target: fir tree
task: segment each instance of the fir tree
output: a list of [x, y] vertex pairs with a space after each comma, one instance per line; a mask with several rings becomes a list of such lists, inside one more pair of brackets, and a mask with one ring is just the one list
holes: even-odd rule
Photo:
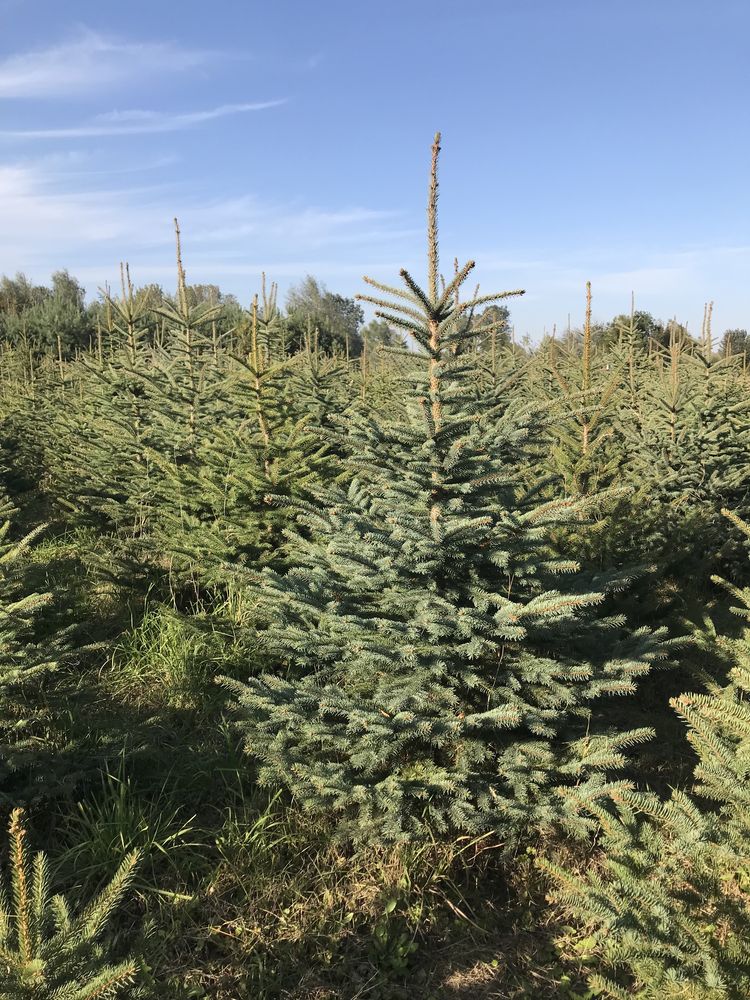
[[428, 280], [424, 289], [402, 270], [403, 288], [390, 288], [366, 278], [379, 294], [363, 296], [386, 322], [412, 336], [421, 350], [404, 358], [400, 412], [389, 421], [364, 405], [339, 432], [349, 486], [318, 491], [298, 509], [299, 529], [289, 535], [295, 565], [284, 575], [266, 569], [253, 592], [267, 626], [263, 635], [268, 651], [280, 662], [279, 673], [241, 683], [228, 681], [248, 751], [259, 760], [261, 781], [287, 785], [306, 808], [335, 815], [342, 835], [365, 839], [402, 838], [430, 828], [513, 833], [524, 827], [564, 823], [576, 831], [587, 827], [581, 810], [609, 790], [608, 772], [623, 765], [623, 748], [647, 737], [647, 732], [607, 733], [600, 707], [604, 695], [631, 693], [658, 651], [658, 639], [646, 630], [628, 631], [621, 618], [596, 615], [595, 607], [620, 580], [614, 575], [582, 580], [573, 562], [554, 558], [545, 539], [551, 526], [580, 514], [584, 501], [540, 503], [520, 490], [512, 458], [519, 429], [517, 415], [487, 402], [476, 390], [483, 377], [469, 344], [476, 332], [465, 319], [478, 308], [518, 292], [458, 299], [458, 291], [474, 266], [470, 261], [446, 284], [439, 276], [437, 236], [437, 137], [434, 145], [428, 204]]
[[279, 317], [273, 287], [267, 296], [264, 282], [262, 309], [255, 297], [250, 316], [247, 354], [226, 357], [221, 382], [222, 413], [199, 438], [191, 461], [175, 461], [163, 456], [156, 459], [166, 478], [156, 536], [162, 548], [203, 584], [227, 586], [246, 566], [282, 559], [282, 530], [288, 520], [288, 511], [266, 501], [269, 494], [294, 497], [313, 481], [319, 481], [328, 464], [319, 424], [327, 410], [313, 394], [311, 385], [316, 386], [317, 362], [303, 355], [290, 358], [281, 354]]
[[594, 342], [591, 317], [591, 283], [587, 282], [585, 321], [580, 344], [558, 345], [554, 340], [549, 343], [549, 362], [554, 381], [552, 399], [561, 397], [562, 414], [558, 403], [550, 424], [551, 447], [547, 461], [550, 471], [560, 477], [565, 492], [571, 494], [592, 494], [609, 486], [616, 478], [619, 454], [611, 447], [615, 429], [612, 419], [618, 392], [622, 383], [620, 364], [613, 364], [614, 356], [598, 350]]
[[41, 637], [40, 618], [52, 601], [52, 594], [36, 592], [29, 580], [27, 561], [28, 549], [42, 530], [41, 526], [18, 539], [13, 538], [15, 509], [7, 499], [0, 498], [0, 790], [5, 786], [11, 773], [32, 768], [35, 760], [29, 731], [38, 712], [34, 699], [30, 697], [32, 688], [38, 688], [44, 676], [56, 667], [57, 658], [64, 652], [64, 636]]
[[149, 588], [155, 583], [182, 578], [180, 554], [164, 543], [172, 518], [185, 511], [198, 517], [207, 504], [198, 493], [176, 489], [172, 469], [200, 465], [199, 453], [205, 437], [212, 434], [223, 408], [227, 356], [214, 341], [212, 326], [220, 310], [209, 302], [193, 304], [182, 265], [178, 228], [177, 232], [178, 292], [175, 302], [163, 299], [153, 308], [149, 296], [135, 292], [127, 267], [122, 268], [122, 297], [106, 296], [106, 326], [93, 353], [75, 365], [61, 399], [69, 404], [50, 420], [48, 462], [56, 504], [66, 512], [70, 525], [88, 530], [86, 545], [87, 566], [98, 576], [128, 588]]
[[629, 522], [631, 537], [626, 538], [627, 522], [619, 530], [620, 551], [645, 552], [658, 559], [662, 577], [706, 579], [714, 571], [726, 538], [719, 511], [727, 506], [744, 516], [748, 515], [748, 456], [750, 452], [750, 405], [739, 359], [714, 358], [705, 322], [703, 344], [697, 348], [674, 323], [671, 327], [669, 346], [653, 351], [648, 368], [638, 376], [638, 399], [618, 414], [624, 440], [623, 475], [634, 491]]
[[686, 794], [677, 791], [665, 804], [648, 795], [628, 795], [614, 818], [601, 811], [603, 860], [584, 877], [544, 862], [543, 866], [557, 885], [552, 897], [570, 910], [589, 943], [590, 985], [599, 996], [622, 1000], [744, 1000], [750, 989], [750, 966], [747, 852], [739, 856], [723, 838], [722, 824], [714, 815], [702, 812]]
[[127, 266], [121, 267], [121, 297], [105, 294], [105, 328], [99, 328], [96, 349], [67, 370], [65, 379], [40, 410], [38, 437], [45, 442], [45, 463], [49, 471], [47, 485], [55, 509], [65, 517], [69, 525], [89, 536], [84, 550], [87, 563], [97, 575], [134, 584], [148, 574], [147, 538], [151, 529], [155, 478], [149, 451], [155, 445], [154, 410], [149, 393], [149, 376], [153, 363], [151, 315], [146, 299], [135, 293]]
[[0, 966], [2, 970], [0, 996], [9, 1000], [103, 1000], [107, 998], [144, 996], [134, 985], [138, 969], [137, 963], [130, 958], [112, 965], [100, 940], [105, 927], [130, 885], [138, 862], [137, 851], [128, 855], [111, 881], [79, 915], [73, 917], [65, 898], [51, 895], [49, 863], [44, 853], [29, 857], [23, 811], [16, 808], [10, 818], [7, 884], [0, 895]]
[[[750, 678], [750, 627], [739, 639], [722, 641], [736, 662], [727, 687], [702, 694], [686, 694], [672, 700], [673, 707], [688, 726], [688, 738], [697, 755], [694, 790], [708, 809], [678, 790], [664, 804], [651, 794], [624, 794], [616, 818], [600, 812], [604, 832], [602, 864], [582, 877], [548, 863], [544, 866], [558, 885], [556, 895], [592, 933], [592, 952], [600, 967], [591, 977], [591, 987], [616, 1000], [635, 997], [639, 1000], [740, 1000], [750, 993]], [[750, 588], [728, 587], [740, 604], [734, 611], [750, 620]], [[749, 538], [750, 527], [733, 515], [729, 515]]]

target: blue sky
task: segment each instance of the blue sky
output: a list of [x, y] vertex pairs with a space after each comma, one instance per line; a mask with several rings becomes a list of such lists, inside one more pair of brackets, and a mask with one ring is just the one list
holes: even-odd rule
[[747, 69], [750, 17], [748, 0], [408, 0], [367, 3], [355, 0], [180, 0], [123, 1], [0, 0], [0, 272], [23, 270], [39, 280], [66, 265], [91, 291], [117, 275], [118, 261], [127, 258], [136, 281], [174, 286], [171, 219], [180, 216], [189, 281], [213, 281], [248, 302], [264, 269], [284, 287], [311, 272], [343, 295], [360, 291], [363, 271], [386, 281], [405, 265], [422, 275], [426, 172], [432, 134], [443, 130], [441, 233], [446, 271], [454, 256], [475, 258], [483, 291], [524, 286], [528, 294], [512, 306], [519, 336], [582, 319], [585, 280], [593, 280], [594, 314], [602, 320], [628, 308], [633, 289], [638, 307], [699, 326], [705, 300], [715, 299], [715, 327], [750, 326], [750, 74]]

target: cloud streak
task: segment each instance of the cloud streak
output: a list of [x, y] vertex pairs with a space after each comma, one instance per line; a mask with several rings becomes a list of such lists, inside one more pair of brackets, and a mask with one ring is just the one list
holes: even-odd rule
[[227, 267], [227, 275], [252, 272], [249, 256], [263, 258], [269, 270], [277, 266], [300, 276], [298, 262], [340, 254], [350, 266], [404, 244], [403, 220], [395, 213], [359, 207], [325, 208], [274, 203], [248, 196], [218, 198], [197, 196], [170, 179], [158, 185], [101, 189], [70, 184], [69, 175], [56, 169], [48, 157], [36, 161], [0, 166], [0, 273], [12, 273], [20, 269], [41, 277], [62, 263], [83, 274], [96, 273], [98, 285], [122, 257], [130, 260], [141, 281], [171, 267], [173, 235], [171, 221], [175, 214], [180, 217], [193, 279], [205, 268], [213, 274]]
[[286, 98], [269, 101], [227, 104], [210, 109], [181, 113], [171, 113], [143, 110], [133, 110], [121, 112], [113, 112], [100, 116], [90, 123], [71, 127], [15, 130], [0, 130], [0, 138], [22, 140], [58, 140], [174, 132], [183, 130], [220, 118], [278, 107], [286, 103]]
[[[56, 153], [0, 167], [0, 273], [28, 272], [35, 280], [46, 280], [52, 271], [64, 265], [84, 280], [90, 291], [116, 276], [119, 259], [128, 259], [139, 284], [154, 280], [173, 286], [172, 217], [177, 214], [182, 226], [187, 270], [190, 281], [213, 280], [246, 299], [263, 269], [286, 285], [312, 273], [344, 295], [360, 290], [362, 272], [388, 282], [402, 265], [419, 274], [423, 266], [421, 218], [361, 205], [287, 203], [230, 191], [218, 196], [209, 188], [196, 190], [166, 163], [147, 176], [152, 183], [136, 185], [110, 177], [101, 183], [89, 168], [97, 166], [97, 155]], [[519, 337], [528, 331], [535, 339], [555, 324], [563, 330], [570, 311], [573, 326], [583, 321], [586, 278], [593, 281], [595, 317], [604, 320], [630, 309], [630, 291], [635, 289], [636, 305], [665, 320], [674, 314], [699, 329], [705, 299], [716, 299], [716, 330], [747, 324], [746, 274], [750, 268], [750, 245], [707, 245], [621, 248], [606, 254], [594, 246], [572, 254], [563, 246], [527, 247], [520, 255], [489, 247], [477, 254], [482, 289], [527, 287], [528, 295], [512, 303], [512, 315]], [[119, 164], [123, 171], [141, 162], [134, 150], [132, 163]], [[112, 124], [135, 121], [126, 115]]]
[[72, 40], [44, 49], [11, 55], [0, 61], [0, 98], [69, 98], [73, 96], [90, 96], [92, 91], [124, 84], [134, 79], [187, 71], [208, 64], [216, 54], [208, 51], [182, 48], [172, 42], [131, 42], [110, 38], [92, 30], [83, 30]]

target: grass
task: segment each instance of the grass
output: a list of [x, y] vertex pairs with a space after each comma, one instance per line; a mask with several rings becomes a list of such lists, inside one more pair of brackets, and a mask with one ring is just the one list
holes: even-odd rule
[[202, 877], [180, 891], [151, 898], [145, 905], [159, 931], [149, 942], [158, 944], [151, 959], [193, 994], [225, 999], [244, 997], [264, 998], [414, 998], [525, 997], [534, 983], [534, 995], [558, 996], [564, 969], [553, 942], [558, 920], [544, 901], [542, 883], [528, 854], [510, 864], [501, 861], [498, 846], [484, 839], [351, 852], [335, 845], [326, 831], [276, 797], [264, 804], [254, 798], [226, 808], [218, 828], [206, 832]]
[[65, 816], [61, 839], [64, 846], [58, 859], [60, 869], [74, 879], [82, 891], [89, 895], [109, 879], [122, 856], [137, 848], [144, 860], [140, 866], [139, 887], [143, 890], [158, 884], [163, 869], [178, 870], [179, 855], [184, 850], [201, 845], [193, 839], [194, 816], [184, 816], [183, 805], [173, 800], [166, 782], [157, 795], [147, 798], [138, 793], [131, 778], [125, 774], [125, 761], [121, 759], [120, 766], [114, 773], [108, 770], [102, 773], [100, 787], [78, 802], [74, 811]]
[[221, 649], [213, 633], [201, 630], [190, 620], [162, 609], [148, 608], [141, 621], [116, 645], [108, 671], [107, 682], [115, 693], [142, 703], [148, 702], [165, 707], [197, 709], [210, 690], [214, 664], [220, 660]]

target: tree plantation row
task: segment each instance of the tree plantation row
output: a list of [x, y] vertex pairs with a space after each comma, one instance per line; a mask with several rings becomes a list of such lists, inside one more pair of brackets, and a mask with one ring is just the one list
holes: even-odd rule
[[360, 299], [377, 317], [362, 331], [362, 307], [307, 279], [282, 309], [266, 280], [249, 308], [186, 280], [177, 230], [177, 294], [135, 288], [125, 268], [121, 288], [87, 310], [63, 271], [48, 296], [21, 279], [2, 283], [0, 620], [1, 795], [10, 822], [0, 941], [10, 997], [399, 997], [742, 998], [750, 992], [750, 527], [750, 385], [743, 330], [713, 341], [709, 308], [699, 337], [635, 311], [601, 327], [592, 324], [590, 287], [583, 330], [520, 346], [509, 333], [514, 292], [470, 292], [473, 261], [442, 272], [438, 258], [438, 136], [434, 144], [429, 184], [426, 277], [402, 271], [392, 287], [366, 277]]

